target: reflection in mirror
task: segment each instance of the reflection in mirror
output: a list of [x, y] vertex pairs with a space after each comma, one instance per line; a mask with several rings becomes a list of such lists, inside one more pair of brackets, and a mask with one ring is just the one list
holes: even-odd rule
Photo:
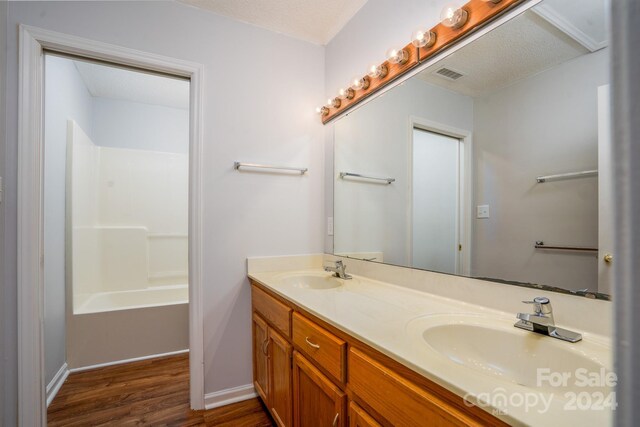
[[425, 69], [335, 123], [334, 253], [368, 260], [525, 285], [542, 286], [605, 298], [609, 292], [610, 263], [604, 259], [610, 253], [612, 228], [609, 223], [608, 110], [609, 56], [606, 37], [605, 0], [545, 0]]

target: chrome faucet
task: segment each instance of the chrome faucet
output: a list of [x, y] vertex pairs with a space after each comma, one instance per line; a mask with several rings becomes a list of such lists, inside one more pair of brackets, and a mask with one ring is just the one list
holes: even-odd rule
[[337, 260], [339, 261], [335, 261], [335, 267], [326, 266], [325, 265], [324, 270], [330, 272], [334, 272], [334, 276], [345, 280], [353, 278], [352, 277], [352, 276], [345, 273], [346, 267], [343, 263], [342, 260]]
[[580, 341], [582, 338], [581, 334], [556, 327], [555, 324], [551, 305], [549, 299], [545, 297], [537, 297], [532, 301], [523, 301], [523, 303], [534, 305], [534, 313], [519, 313], [515, 316], [520, 320], [513, 326], [523, 329], [552, 337], [574, 343]]

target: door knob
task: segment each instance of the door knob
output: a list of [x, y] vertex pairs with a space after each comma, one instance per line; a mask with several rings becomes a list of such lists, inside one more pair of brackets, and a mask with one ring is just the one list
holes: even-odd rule
[[604, 261], [608, 264], [612, 263], [613, 259], [613, 256], [610, 254], [605, 254], [603, 258]]

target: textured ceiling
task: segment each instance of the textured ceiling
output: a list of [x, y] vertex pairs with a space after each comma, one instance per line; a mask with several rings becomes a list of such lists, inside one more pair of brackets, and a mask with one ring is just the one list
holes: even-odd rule
[[[527, 11], [435, 64], [419, 74], [419, 78], [431, 83], [471, 97], [476, 97], [553, 67], [561, 63], [589, 52], [589, 50], [541, 17], [534, 13]], [[434, 74], [438, 70], [445, 67], [465, 75], [457, 80], [450, 81]]]
[[368, 0], [177, 0], [180, 2], [223, 15], [273, 31], [324, 46], [330, 41]]
[[189, 103], [189, 82], [186, 80], [162, 76], [121, 68], [83, 61], [73, 61], [84, 83], [92, 96], [136, 102], [154, 105], [159, 105], [183, 109], [188, 109]]

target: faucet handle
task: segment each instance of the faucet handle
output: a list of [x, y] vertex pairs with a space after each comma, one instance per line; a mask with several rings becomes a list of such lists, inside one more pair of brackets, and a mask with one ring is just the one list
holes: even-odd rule
[[530, 304], [547, 304], [551, 301], [548, 298], [544, 297], [537, 297], [530, 301], [522, 301], [523, 303]]
[[537, 314], [547, 314], [551, 313], [551, 308], [549, 299], [545, 297], [537, 297], [530, 301], [522, 301], [523, 303], [528, 304], [535, 304], [534, 311]]

